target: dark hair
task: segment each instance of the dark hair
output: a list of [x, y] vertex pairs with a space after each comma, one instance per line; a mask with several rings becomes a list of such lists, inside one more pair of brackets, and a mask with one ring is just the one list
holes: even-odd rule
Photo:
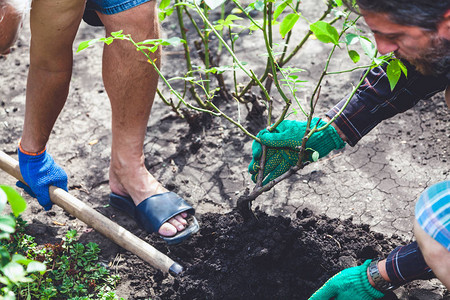
[[355, 1], [359, 8], [368, 11], [378, 13], [386, 13], [391, 17], [392, 21], [398, 24], [410, 26], [416, 26], [430, 30], [436, 30], [438, 25], [443, 19], [444, 14], [450, 9], [450, 0], [343, 0], [346, 6], [350, 8], [354, 7]]

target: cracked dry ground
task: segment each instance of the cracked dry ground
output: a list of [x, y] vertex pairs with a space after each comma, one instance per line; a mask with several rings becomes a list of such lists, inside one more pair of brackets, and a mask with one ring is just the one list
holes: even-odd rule
[[[364, 259], [387, 255], [394, 247], [411, 241], [414, 204], [419, 194], [428, 186], [436, 182], [449, 179], [449, 159], [450, 115], [441, 94], [420, 103], [413, 109], [384, 122], [372, 131], [354, 148], [349, 147], [307, 167], [256, 200], [254, 204], [259, 219], [245, 224], [234, 209], [236, 199], [252, 186], [246, 171], [251, 151], [251, 141], [224, 120], [214, 119], [195, 133], [182, 121], [171, 116], [160, 102], [156, 102], [148, 128], [145, 150], [148, 167], [165, 186], [179, 194], [195, 206], [202, 228], [197, 235], [181, 246], [168, 247], [154, 236], [147, 235], [125, 216], [106, 206], [109, 192], [107, 175], [110, 149], [110, 113], [108, 101], [101, 82], [100, 47], [75, 55], [74, 74], [68, 102], [55, 127], [48, 149], [69, 175], [69, 188], [71, 193], [151, 244], [185, 267], [186, 271], [178, 278], [164, 275], [87, 227], [57, 207], [45, 213], [34, 200], [27, 197], [29, 207], [24, 217], [30, 224], [28, 230], [41, 243], [57, 241], [69, 229], [77, 229], [83, 242], [96, 241], [103, 250], [102, 259], [107, 264], [113, 261], [112, 271], [123, 276], [117, 293], [128, 299], [306, 299], [332, 275], [346, 266], [363, 263]], [[0, 149], [16, 158], [16, 146], [22, 127], [29, 44], [23, 35], [14, 51], [7, 59], [0, 60]], [[386, 299], [449, 299], [449, 294], [437, 280], [414, 282], [388, 295]], [[338, 100], [354, 78], [335, 78], [330, 79], [323, 93], [324, 101], [319, 104], [318, 113], [323, 113]], [[78, 40], [84, 40], [101, 35], [101, 30], [82, 26]], [[164, 65], [165, 72], [176, 74], [176, 65], [183, 60], [170, 57], [173, 63]], [[0, 171], [0, 183], [14, 185], [14, 179]], [[323, 53], [312, 46], [305, 56], [307, 60]], [[312, 64], [307, 69], [312, 78], [321, 68]], [[224, 109], [231, 113], [231, 109], [224, 103]], [[258, 123], [251, 119], [246, 125]]]

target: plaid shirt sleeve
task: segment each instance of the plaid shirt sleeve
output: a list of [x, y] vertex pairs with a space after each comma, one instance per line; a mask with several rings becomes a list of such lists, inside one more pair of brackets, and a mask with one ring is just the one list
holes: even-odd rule
[[[349, 103], [340, 116], [336, 119], [335, 124], [346, 135], [348, 144], [354, 146], [365, 135], [383, 120], [390, 118], [397, 114], [405, 111], [411, 108], [421, 100], [428, 98], [445, 89], [448, 83], [448, 79], [445, 75], [437, 77], [422, 75], [412, 67], [407, 65], [408, 69], [408, 74], [407, 78], [402, 74], [395, 88], [391, 90], [385, 70], [388, 64], [372, 69]], [[341, 109], [348, 98], [347, 96], [334, 107], [326, 114], [329, 118], [333, 118]]]
[[390, 253], [386, 259], [386, 272], [393, 285], [400, 286], [411, 281], [418, 279], [430, 279], [436, 277], [425, 261], [422, 253], [416, 241], [412, 243], [404, 246], [398, 247]]

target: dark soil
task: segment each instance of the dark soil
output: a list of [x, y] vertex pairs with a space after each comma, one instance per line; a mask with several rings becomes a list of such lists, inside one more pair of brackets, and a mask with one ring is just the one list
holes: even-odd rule
[[[157, 280], [152, 284], [147, 282], [146, 287], [154, 291], [152, 298], [157, 299], [306, 299], [328, 279], [342, 269], [388, 253], [402, 241], [395, 239], [385, 239], [384, 235], [371, 232], [368, 225], [354, 225], [351, 220], [331, 219], [323, 215], [317, 216], [307, 209], [298, 213], [298, 218], [291, 220], [287, 218], [270, 216], [257, 210], [255, 220], [243, 222], [240, 214], [234, 211], [224, 215], [206, 214], [201, 217], [202, 228], [200, 233], [183, 245], [168, 249], [160, 243], [156, 243], [162, 251], [168, 252], [175, 261], [183, 262], [186, 270], [177, 278], [164, 279], [163, 275], [157, 273], [151, 276]], [[145, 269], [135, 271], [127, 277], [139, 287], [141, 279], [149, 275]]]

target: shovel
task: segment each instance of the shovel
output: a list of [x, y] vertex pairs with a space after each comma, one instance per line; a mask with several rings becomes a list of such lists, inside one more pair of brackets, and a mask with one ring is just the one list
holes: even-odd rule
[[[183, 267], [144, 241], [87, 205], [65, 191], [65, 190], [52, 186], [49, 189], [51, 199], [53, 203], [59, 206], [86, 224], [102, 234], [120, 246], [136, 255], [148, 263], [153, 267], [165, 273], [169, 273], [173, 275], [181, 274]], [[20, 172], [19, 163], [14, 159], [2, 151], [0, 151], [0, 168], [20, 181], [24, 182]]]

